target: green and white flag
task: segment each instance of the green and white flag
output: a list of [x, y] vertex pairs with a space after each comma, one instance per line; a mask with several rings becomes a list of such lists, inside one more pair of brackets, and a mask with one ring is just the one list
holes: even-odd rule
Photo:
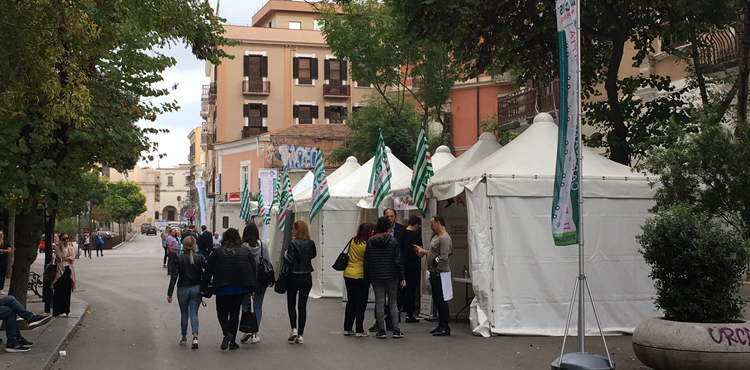
[[281, 181], [281, 185], [279, 189], [279, 212], [278, 225], [280, 230], [284, 230], [287, 213], [293, 200], [291, 187], [290, 182], [288, 175], [288, 170], [285, 170], [280, 181]]
[[575, 244], [579, 242], [578, 224], [579, 220], [579, 205], [580, 175], [578, 167], [578, 153], [580, 149], [579, 136], [580, 123], [579, 110], [580, 102], [579, 79], [578, 70], [579, 66], [580, 48], [578, 44], [579, 21], [574, 0], [556, 0], [560, 74], [560, 110], [558, 126], [558, 143], [552, 213], [552, 232], [555, 245], [562, 246]]
[[314, 181], [312, 191], [312, 201], [309, 219], [311, 223], [313, 219], [322, 208], [329, 198], [329, 194], [327, 180], [323, 160], [323, 154], [318, 150], [315, 160], [314, 177]]
[[373, 203], [376, 209], [390, 191], [390, 184], [391, 172], [385, 145], [381, 132], [380, 133], [370, 179], [368, 192], [374, 195]]
[[258, 208], [257, 206], [258, 213], [262, 220], [262, 224], [266, 225], [270, 224], [270, 211], [268, 206], [264, 203], [264, 199], [262, 194], [261, 185], [261, 180], [259, 177], [259, 183], [258, 190], [259, 188], [258, 197]]
[[250, 217], [251, 211], [251, 203], [250, 194], [248, 186], [248, 181], [246, 180], [244, 184], [244, 188], [241, 197], [241, 203], [240, 214], [239, 212], [240, 217], [245, 223], [249, 223], [251, 216]]
[[410, 196], [414, 204], [420, 211], [422, 217], [426, 217], [427, 197], [427, 189], [428, 181], [434, 174], [431, 157], [427, 143], [426, 136], [423, 123], [421, 123], [415, 156], [413, 174], [411, 183]]

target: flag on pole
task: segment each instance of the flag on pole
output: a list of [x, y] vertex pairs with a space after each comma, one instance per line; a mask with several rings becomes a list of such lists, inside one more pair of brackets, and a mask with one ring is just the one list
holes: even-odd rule
[[288, 175], [288, 171], [286, 169], [280, 179], [281, 183], [278, 193], [279, 203], [279, 212], [278, 225], [280, 230], [284, 230], [287, 213], [293, 200], [292, 195], [292, 191]]
[[270, 214], [269, 207], [265, 204], [264, 199], [262, 193], [261, 183], [261, 179], [259, 177], [259, 183], [258, 190], [259, 188], [258, 197], [258, 204], [257, 208], [259, 216], [261, 217], [262, 223], [264, 225], [270, 224]]
[[374, 195], [373, 204], [377, 209], [382, 201], [390, 191], [390, 184], [391, 172], [385, 145], [381, 132], [380, 133], [370, 179], [368, 192]]
[[578, 232], [580, 175], [578, 167], [578, 153], [580, 149], [579, 136], [580, 123], [579, 111], [580, 101], [578, 64], [580, 47], [577, 42], [578, 15], [573, 7], [569, 6], [567, 0], [559, 0], [555, 2], [559, 11], [557, 16], [560, 74], [560, 110], [558, 126], [558, 141], [552, 215], [552, 232], [555, 245], [560, 246], [578, 244], [579, 236]]
[[427, 189], [428, 181], [434, 174], [431, 157], [427, 143], [426, 136], [423, 123], [421, 123], [414, 162], [414, 166], [411, 184], [410, 195], [414, 204], [420, 211], [422, 217], [426, 217], [427, 197], [426, 191]]
[[330, 197], [328, 187], [326, 175], [324, 166], [322, 153], [318, 149], [318, 152], [315, 161], [314, 176], [314, 180], [312, 194], [312, 202], [309, 219], [311, 223], [313, 219]]
[[244, 187], [241, 198], [240, 218], [246, 223], [250, 222], [251, 207], [251, 203], [250, 194], [248, 186], [248, 182], [249, 181], [245, 180]]

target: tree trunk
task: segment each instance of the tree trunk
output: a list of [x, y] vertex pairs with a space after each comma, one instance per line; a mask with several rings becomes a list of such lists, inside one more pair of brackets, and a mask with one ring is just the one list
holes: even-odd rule
[[696, 80], [698, 84], [699, 89], [702, 102], [704, 106], [704, 109], [709, 107], [709, 102], [706, 84], [704, 75], [703, 71], [703, 67], [700, 60], [700, 51], [698, 47], [698, 38], [692, 25], [688, 25], [690, 30], [691, 56], [695, 70]]
[[8, 240], [10, 243], [12, 248], [12, 252], [8, 256], [8, 271], [6, 271], [6, 276], [12, 276], [12, 268], [13, 264], [16, 245], [15, 228], [16, 223], [15, 222], [15, 209], [9, 210], [8, 231]]
[[[14, 296], [22, 305], [26, 306], [28, 281], [30, 266], [38, 256], [39, 232], [40, 216], [36, 209], [28, 210], [16, 216], [19, 226], [16, 230], [16, 245], [14, 245], [14, 257], [9, 294]], [[46, 246], [46, 248], [51, 248], [51, 246]]]
[[625, 124], [619, 99], [618, 76], [621, 61], [623, 57], [626, 38], [617, 36], [613, 41], [613, 49], [608, 68], [605, 89], [607, 93], [607, 100], [609, 107], [609, 115], [613, 130], [607, 135], [610, 151], [610, 159], [617, 162], [625, 165], [629, 165], [629, 156], [630, 152], [627, 140], [628, 136], [628, 129]]
[[747, 13], [749, 11], [750, 1], [744, 0], [740, 2], [740, 4], [742, 10], [743, 30], [742, 51], [739, 66], [739, 86], [737, 94], [737, 127], [745, 125], [747, 120], [748, 88], [748, 78], [750, 71], [748, 64], [750, 53], [750, 19]]

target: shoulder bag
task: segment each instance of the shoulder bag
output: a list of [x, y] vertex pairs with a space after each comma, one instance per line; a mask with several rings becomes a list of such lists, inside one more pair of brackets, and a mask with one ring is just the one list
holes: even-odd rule
[[264, 287], [273, 286], [276, 281], [275, 276], [275, 272], [272, 264], [269, 259], [264, 256], [264, 246], [261, 241], [261, 253], [259, 261], [258, 272], [258, 282], [259, 286]]
[[248, 309], [243, 312], [241, 318], [239, 327], [239, 331], [246, 333], [257, 333], [259, 329], [256, 315], [253, 311], [253, 305], [251, 297], [248, 296]]
[[337, 258], [335, 262], [332, 266], [333, 269], [337, 271], [344, 271], [348, 265], [349, 255], [349, 251], [351, 243], [353, 239], [353, 237], [346, 245], [342, 251]]

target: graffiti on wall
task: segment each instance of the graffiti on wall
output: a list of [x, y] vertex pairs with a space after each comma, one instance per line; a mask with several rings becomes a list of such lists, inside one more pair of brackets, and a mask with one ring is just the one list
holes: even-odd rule
[[318, 147], [307, 147], [281, 144], [276, 151], [274, 157], [282, 162], [282, 165], [288, 168], [310, 168], [314, 167], [316, 158], [318, 151]]

